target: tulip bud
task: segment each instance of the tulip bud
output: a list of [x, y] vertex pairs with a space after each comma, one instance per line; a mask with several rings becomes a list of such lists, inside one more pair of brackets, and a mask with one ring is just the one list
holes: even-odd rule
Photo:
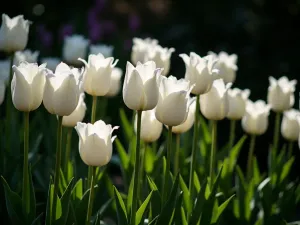
[[87, 108], [85, 103], [84, 100], [85, 96], [84, 93], [81, 93], [79, 99], [78, 104], [75, 110], [68, 116], [64, 116], [62, 121], [62, 125], [68, 127], [75, 127], [77, 123], [78, 122], [82, 122], [82, 121], [84, 118], [86, 111]]
[[10, 53], [18, 51], [24, 50], [27, 44], [28, 40], [28, 35], [30, 22], [29, 21], [24, 19], [22, 14], [13, 18], [8, 17], [6, 14], [2, 14], [2, 24], [0, 30], [0, 50]]
[[33, 52], [29, 50], [24, 50], [26, 51], [17, 51], [14, 56], [14, 65], [19, 65], [20, 63], [25, 61], [29, 63], [36, 63], [38, 61], [39, 51], [35, 51]]
[[57, 67], [54, 74], [48, 70], [48, 74], [46, 76], [46, 82], [43, 103], [45, 107], [49, 113], [54, 114], [61, 116], [68, 116], [74, 111], [78, 104], [79, 96], [81, 92], [80, 88], [81, 84], [81, 79], [82, 75], [77, 71], [79, 70], [74, 68], [72, 69], [64, 63], [60, 63]]
[[189, 98], [189, 103], [188, 101], [189, 109], [187, 119], [181, 124], [177, 126], [172, 127], [172, 132], [178, 134], [188, 132], [186, 131], [190, 130], [194, 123], [195, 117], [196, 103], [196, 99], [194, 96], [193, 98]]
[[286, 111], [283, 113], [283, 117], [281, 125], [281, 133], [284, 138], [289, 141], [294, 141], [298, 140], [300, 128], [299, 127], [298, 121], [300, 118], [300, 113], [299, 111], [294, 109], [289, 109], [291, 110]]
[[91, 45], [90, 48], [90, 54], [92, 54], [96, 55], [100, 53], [106, 58], [108, 57], [112, 57], [113, 55], [113, 53], [114, 47], [109, 45]]
[[117, 59], [113, 64], [114, 57], [105, 58], [100, 52], [98, 55], [89, 55], [88, 60], [88, 62], [80, 58], [78, 59], [81, 61], [85, 64], [84, 83], [84, 88], [85, 92], [93, 96], [102, 96], [106, 95], [108, 91], [109, 91], [111, 78], [112, 70], [118, 61]]
[[55, 71], [56, 68], [60, 62], [61, 62], [59, 58], [53, 57], [44, 57], [46, 58], [42, 58], [41, 61], [41, 62], [46, 64], [46, 68], [51, 69], [49, 70]]
[[166, 76], [168, 73], [170, 69], [171, 58], [171, 54], [176, 50], [173, 48], [167, 49], [169, 48], [163, 48], [162, 46], [158, 45], [148, 49], [148, 52], [145, 59], [147, 61], [153, 61], [155, 62], [157, 67], [159, 68], [163, 68], [162, 73], [162, 75]]
[[270, 87], [269, 85], [268, 92], [268, 103], [271, 107], [273, 111], [278, 112], [282, 112], [291, 108], [294, 104], [294, 96], [295, 86], [297, 82], [298, 81], [294, 80], [289, 81], [287, 77], [284, 76], [277, 80], [272, 77], [269, 77]]
[[148, 54], [149, 48], [152, 48], [158, 44], [158, 41], [155, 39], [148, 38], [144, 39], [137, 38], [133, 38], [133, 43], [131, 55], [131, 60], [134, 65], [137, 65], [137, 62], [141, 62], [142, 63], [146, 62], [146, 55]]
[[225, 85], [224, 81], [222, 79], [218, 79], [213, 82], [213, 84], [211, 90], [205, 94], [201, 95], [200, 96], [200, 108], [201, 112], [207, 119], [212, 120], [221, 120], [225, 118], [228, 113], [229, 109], [228, 89], [231, 87], [231, 83], [229, 83]]
[[127, 62], [125, 77], [123, 87], [123, 98], [125, 105], [129, 108], [133, 110], [142, 110], [144, 111], [153, 109], [157, 105], [159, 92], [158, 91], [158, 77], [160, 73], [160, 69], [156, 69], [156, 65], [154, 61], [149, 61], [143, 64], [138, 62], [136, 68], [129, 62]]
[[103, 166], [107, 164], [110, 160], [112, 155], [112, 143], [117, 136], [111, 137], [113, 131], [119, 127], [112, 128], [111, 125], [106, 125], [101, 119], [93, 124], [87, 123], [89, 124], [78, 122], [75, 128], [77, 132], [80, 139], [79, 142], [79, 151], [81, 158], [86, 165], [91, 166]]
[[36, 109], [41, 105], [43, 97], [45, 82], [45, 64], [38, 66], [37, 64], [33, 63], [22, 62], [19, 66], [13, 66], [14, 73], [11, 85], [12, 100], [15, 107], [17, 109], [20, 111], [27, 112], [32, 111]]
[[260, 100], [253, 102], [249, 100], [248, 100], [246, 104], [246, 110], [245, 114], [242, 119], [242, 126], [245, 132], [252, 135], [261, 135], [265, 133], [267, 129], [268, 125], [268, 115], [269, 117], [270, 106], [265, 103], [264, 101]]
[[[155, 115], [155, 109], [151, 109], [153, 110], [144, 111], [142, 112], [141, 123], [141, 129], [140, 138], [145, 142], [153, 142], [157, 140], [161, 135], [163, 126], [162, 125], [156, 118]], [[135, 117], [134, 128], [135, 134], [137, 131], [137, 115]]]
[[214, 69], [214, 66], [216, 62], [216, 59], [211, 56], [204, 57], [202, 58], [196, 54], [192, 52], [191, 51], [190, 56], [189, 56], [185, 54], [181, 54], [179, 55], [183, 60], [185, 64], [186, 68], [185, 79], [190, 80], [191, 84], [195, 84], [195, 85], [192, 91], [193, 94], [198, 95], [206, 93], [211, 89], [212, 84], [214, 80], [214, 76], [218, 73], [218, 70]]
[[218, 77], [218, 79], [223, 79], [225, 83], [232, 83], [235, 81], [236, 77], [236, 72], [238, 68], [236, 64], [237, 64], [237, 55], [235, 54], [229, 55], [228, 53], [221, 51], [218, 56], [215, 52], [209, 52], [209, 55], [211, 55], [217, 58], [218, 60], [216, 63], [215, 68], [219, 70]]
[[78, 60], [78, 58], [85, 58], [87, 54], [87, 47], [89, 43], [89, 41], [82, 36], [80, 35], [71, 35], [73, 36], [69, 36], [64, 39], [63, 54], [63, 59], [67, 62], [73, 65], [78, 65], [80, 64]]
[[241, 120], [245, 113], [246, 103], [250, 94], [250, 90], [248, 89], [243, 90], [243, 91], [237, 88], [233, 88], [235, 89], [230, 89], [228, 90], [229, 110], [227, 116], [228, 119], [233, 120]]
[[108, 93], [107, 92], [106, 96], [111, 96], [109, 97], [116, 96], [118, 94], [121, 88], [121, 84], [122, 70], [119, 68], [114, 68], [113, 67], [111, 76], [110, 87]]
[[168, 126], [177, 126], [181, 124], [186, 121], [188, 115], [189, 107], [189, 96], [193, 86], [190, 86], [190, 82], [186, 80], [182, 79], [178, 80], [173, 76], [167, 77], [161, 77], [161, 83], [159, 87], [159, 98], [155, 113], [157, 120], [164, 124]]

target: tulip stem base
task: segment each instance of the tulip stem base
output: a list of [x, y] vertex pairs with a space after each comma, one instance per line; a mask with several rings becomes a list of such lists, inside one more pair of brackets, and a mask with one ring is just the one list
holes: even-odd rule
[[255, 146], [256, 137], [255, 135], [251, 135], [249, 150], [248, 154], [247, 169], [247, 176], [248, 180], [250, 180], [252, 176], [252, 170], [253, 162], [253, 158]]
[[53, 206], [52, 211], [52, 223], [54, 223], [56, 215], [56, 210], [58, 194], [59, 183], [60, 171], [61, 163], [61, 159], [62, 133], [62, 116], [58, 116], [57, 134], [56, 153], [56, 164], [55, 168], [54, 185]]
[[[142, 111], [137, 111], [137, 136], [135, 157], [134, 176], [134, 181], [133, 194], [135, 193], [139, 193], [140, 177], [140, 139], [141, 127], [141, 123]], [[130, 223], [131, 225], [135, 225], [136, 221], [136, 213], [138, 205], [139, 197], [140, 196], [135, 196], [132, 201], [131, 212], [131, 218]]]
[[280, 128], [280, 124], [281, 114], [280, 112], [276, 112], [275, 121], [274, 133], [273, 146], [273, 150], [275, 154], [273, 155], [276, 157], [278, 150], [279, 136]]
[[22, 201], [25, 206], [26, 213], [28, 213], [30, 209], [30, 200], [29, 198], [30, 196], [28, 192], [29, 192], [29, 181], [28, 162], [29, 144], [29, 112], [24, 112], [24, 153], [23, 172], [23, 180], [22, 197]]
[[68, 180], [70, 175], [69, 172], [68, 167], [71, 156], [71, 152], [72, 138], [72, 133], [73, 129], [68, 127], [67, 130], [66, 148], [65, 154], [65, 158], [64, 169], [65, 176]]
[[214, 182], [214, 178], [215, 162], [216, 149], [217, 139], [217, 122], [218, 121], [214, 120], [212, 122], [212, 142], [211, 147], [210, 164], [210, 187], [212, 188]]
[[86, 225], [90, 225], [90, 221], [92, 213], [93, 207], [94, 192], [95, 174], [95, 169], [91, 166], [90, 166], [92, 170], [92, 174], [90, 186], [90, 194], [89, 196], [88, 207], [86, 221]]
[[235, 140], [235, 136], [236, 124], [236, 120], [230, 120], [230, 130], [229, 145], [229, 150], [230, 152], [232, 148], [233, 148]]
[[175, 173], [172, 173], [176, 176], [179, 171], [180, 173], [179, 165], [180, 149], [180, 134], [176, 134], [176, 148], [174, 156], [174, 170], [173, 172]]

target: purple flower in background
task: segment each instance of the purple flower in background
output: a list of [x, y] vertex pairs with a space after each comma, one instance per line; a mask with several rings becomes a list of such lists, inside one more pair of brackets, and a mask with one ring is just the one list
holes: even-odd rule
[[37, 27], [37, 32], [39, 39], [41, 43], [44, 47], [49, 48], [52, 46], [53, 42], [53, 34], [49, 31], [46, 29], [45, 25], [40, 25], [38, 26]]
[[95, 0], [95, 7], [98, 12], [102, 11], [106, 3], [106, 0]]
[[101, 39], [103, 33], [102, 30], [102, 24], [101, 24], [98, 22], [94, 22], [93, 24], [89, 26], [89, 38], [91, 41], [92, 42], [96, 42], [100, 39]]
[[108, 35], [112, 34], [116, 32], [116, 25], [113, 21], [107, 20], [108, 21], [103, 21], [102, 28], [103, 28], [103, 32], [107, 35]]
[[93, 8], [88, 11], [88, 16], [87, 21], [88, 19], [88, 24], [89, 26], [93, 26], [93, 24], [98, 22], [98, 12], [96, 8]]
[[128, 23], [129, 27], [130, 30], [134, 32], [138, 30], [141, 24], [140, 17], [138, 15], [134, 14], [133, 14], [131, 15], [130, 15]]
[[69, 24], [64, 24], [62, 28], [61, 28], [59, 33], [59, 37], [62, 41], [66, 36], [69, 36], [73, 34], [74, 30], [73, 25]]

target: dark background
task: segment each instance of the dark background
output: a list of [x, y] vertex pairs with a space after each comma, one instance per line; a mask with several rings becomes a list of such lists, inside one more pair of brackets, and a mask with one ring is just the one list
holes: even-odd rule
[[[171, 74], [180, 77], [184, 77], [184, 64], [178, 54], [193, 51], [203, 56], [209, 51], [234, 53], [238, 54], [238, 67], [237, 78], [234, 86], [242, 89], [247, 88], [251, 89], [250, 99], [255, 100], [261, 99], [266, 100], [269, 76], [280, 77], [285, 74], [291, 79], [298, 79], [300, 68], [299, 56], [300, 44], [300, 23], [299, 19], [300, 7], [300, 0], [211, 0], [207, 1], [197, 0], [173, 0], [96, 0], [92, 1], [50, 0], [45, 1], [27, 0], [13, 0], [1, 5], [0, 13], [5, 13], [12, 17], [21, 14], [33, 22], [30, 28], [30, 36], [27, 48], [40, 51], [40, 56], [61, 56], [61, 52], [64, 36], [77, 33], [81, 34], [90, 39], [92, 43], [103, 43], [115, 46], [114, 56], [120, 60], [118, 66], [124, 69], [126, 61], [129, 60], [133, 37], [150, 37], [158, 39], [161, 45], [167, 47], [173, 47], [177, 50], [172, 57]], [[274, 113], [270, 112], [270, 125], [266, 134], [258, 138], [255, 152], [258, 156], [261, 168], [266, 170], [268, 149], [273, 137]], [[229, 122], [225, 120], [220, 123], [220, 128], [218, 133], [220, 144], [225, 143], [228, 139], [228, 126]], [[121, 96], [108, 105], [114, 121], [118, 121], [118, 108], [123, 105]], [[240, 159], [240, 163], [243, 167], [246, 163], [248, 144], [244, 146]], [[298, 96], [299, 84], [295, 93], [296, 102], [294, 107], [298, 109]], [[240, 137], [243, 133], [239, 123], [236, 136]], [[296, 163], [294, 176], [298, 175], [299, 167]], [[298, 147], [296, 143], [294, 151], [298, 155]], [[280, 144], [285, 144], [283, 139]]]

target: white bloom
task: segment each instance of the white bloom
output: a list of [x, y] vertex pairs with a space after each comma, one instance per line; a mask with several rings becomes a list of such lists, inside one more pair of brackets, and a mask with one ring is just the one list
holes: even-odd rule
[[270, 87], [269, 85], [268, 92], [268, 103], [271, 107], [273, 111], [278, 112], [282, 112], [289, 109], [290, 108], [294, 105], [294, 98], [295, 86], [297, 82], [298, 81], [294, 80], [289, 81], [287, 77], [284, 76], [277, 80], [272, 77], [269, 77]]
[[98, 55], [89, 55], [87, 63], [85, 60], [78, 58], [85, 64], [84, 81], [84, 91], [93, 96], [102, 96], [106, 95], [108, 91], [109, 91], [111, 78], [112, 70], [118, 61], [117, 59], [113, 64], [114, 57], [105, 58], [100, 52]]
[[67, 116], [71, 114], [76, 108], [78, 104], [79, 98], [81, 92], [80, 88], [81, 84], [81, 75], [76, 68], [71, 69], [69, 66], [64, 63], [60, 63], [57, 67], [54, 74], [48, 70], [48, 73], [46, 77], [46, 82], [43, 103], [45, 107], [49, 113], [54, 114], [61, 116]]
[[13, 18], [8, 17], [6, 14], [2, 14], [2, 24], [0, 30], [0, 50], [10, 53], [22, 50], [24, 50], [27, 44], [28, 40], [28, 35], [30, 22], [29, 21], [24, 19], [23, 15], [20, 15]]
[[[155, 114], [155, 109], [151, 109], [153, 110], [144, 111], [142, 112], [141, 125], [141, 129], [140, 138], [145, 142], [153, 142], [157, 140], [161, 135], [163, 127], [162, 123], [161, 123], [156, 119]], [[136, 113], [134, 125], [134, 130], [136, 134], [137, 131], [137, 115]]]
[[219, 78], [223, 79], [225, 83], [232, 83], [235, 81], [236, 77], [236, 71], [238, 70], [237, 63], [237, 55], [235, 54], [229, 55], [228, 53], [221, 51], [218, 56], [217, 54], [213, 52], [209, 52], [210, 55], [214, 55], [213, 56], [218, 58], [218, 60], [215, 67], [216, 68], [219, 70], [219, 74], [218, 78]]
[[61, 61], [59, 58], [55, 57], [44, 57], [46, 58], [42, 58], [41, 61], [42, 63], [46, 63], [46, 68], [47, 68], [53, 71], [55, 70], [57, 66]]
[[133, 38], [133, 43], [131, 55], [131, 60], [134, 65], [136, 65], [138, 61], [139, 62], [143, 63], [146, 62], [146, 55], [148, 54], [149, 48], [152, 48], [158, 44], [158, 41], [155, 39], [148, 38], [144, 39], [138, 38]]
[[71, 35], [73, 36], [69, 36], [64, 39], [63, 54], [63, 59], [67, 62], [72, 64], [73, 65], [78, 65], [79, 63], [78, 58], [86, 58], [87, 53], [87, 49], [89, 42], [90, 41], [86, 39], [81, 35]]
[[247, 101], [250, 94], [250, 90], [249, 89], [241, 90], [237, 88], [233, 88], [228, 90], [229, 107], [229, 111], [227, 115], [227, 118], [231, 120], [240, 120], [244, 116], [246, 108], [246, 101]]
[[212, 120], [221, 120], [225, 118], [228, 113], [229, 109], [228, 89], [231, 87], [231, 83], [229, 83], [225, 85], [224, 81], [222, 79], [218, 79], [213, 82], [213, 83], [212, 87], [209, 92], [206, 93], [202, 95], [200, 95], [200, 108], [201, 112], [207, 119]]
[[114, 47], [109, 45], [99, 44], [101, 45], [91, 45], [90, 48], [90, 54], [92, 54], [96, 55], [100, 53], [105, 57], [107, 58], [108, 57], [112, 57], [113, 55], [113, 53]]
[[125, 105], [129, 108], [133, 110], [142, 110], [144, 111], [153, 109], [157, 105], [159, 92], [158, 89], [158, 77], [160, 73], [160, 69], [156, 69], [156, 65], [154, 61], [150, 61], [143, 64], [138, 62], [136, 68], [129, 62], [127, 62], [125, 77], [123, 87], [123, 98]]
[[45, 63], [39, 66], [34, 63], [27, 63], [26, 61], [17, 66], [13, 66], [14, 73], [11, 85], [12, 100], [15, 107], [17, 110], [27, 112], [37, 109], [41, 105], [43, 98], [44, 89], [45, 83]]
[[214, 68], [215, 64], [217, 60], [212, 56], [208, 56], [201, 58], [200, 56], [193, 52], [191, 52], [189, 56], [185, 54], [181, 54], [179, 55], [183, 60], [185, 64], [186, 69], [185, 78], [191, 82], [191, 84], [195, 84], [195, 85], [192, 91], [193, 94], [198, 95], [206, 93], [210, 90], [215, 76], [218, 72], [218, 70]]
[[119, 68], [116, 68], [116, 67], [112, 69], [111, 79], [110, 83], [110, 87], [108, 93], [107, 92], [106, 96], [116, 96], [119, 92], [121, 88], [121, 79], [123, 71]]
[[300, 129], [299, 128], [298, 120], [300, 120], [300, 114], [299, 110], [291, 109], [287, 111], [286, 110], [283, 114], [283, 117], [281, 125], [281, 133], [283, 137], [287, 140], [291, 141], [295, 141], [298, 140], [299, 134]]
[[93, 124], [87, 123], [89, 124], [78, 122], [75, 128], [77, 132], [80, 139], [79, 142], [79, 151], [81, 158], [86, 165], [93, 166], [103, 166], [107, 164], [110, 160], [112, 155], [112, 144], [116, 136], [112, 137], [112, 132], [119, 127], [112, 128], [111, 125], [106, 125], [101, 119]]
[[242, 119], [242, 126], [245, 132], [249, 134], [256, 135], [261, 135], [265, 133], [268, 127], [268, 118], [270, 110], [270, 106], [265, 103], [264, 101], [260, 100], [253, 102], [249, 100], [248, 99], [246, 106], [246, 110], [245, 114]]
[[189, 97], [191, 90], [194, 86], [190, 86], [190, 82], [183, 79], [178, 80], [173, 75], [169, 77], [161, 77], [161, 83], [159, 87], [159, 98], [155, 113], [157, 120], [164, 124], [168, 126], [177, 126], [181, 124], [186, 121], [188, 115], [189, 107]]
[[20, 63], [25, 61], [29, 63], [37, 63], [39, 54], [39, 51], [35, 51], [33, 52], [30, 50], [26, 50], [22, 51], [17, 51], [14, 56], [14, 65], [19, 65]]

